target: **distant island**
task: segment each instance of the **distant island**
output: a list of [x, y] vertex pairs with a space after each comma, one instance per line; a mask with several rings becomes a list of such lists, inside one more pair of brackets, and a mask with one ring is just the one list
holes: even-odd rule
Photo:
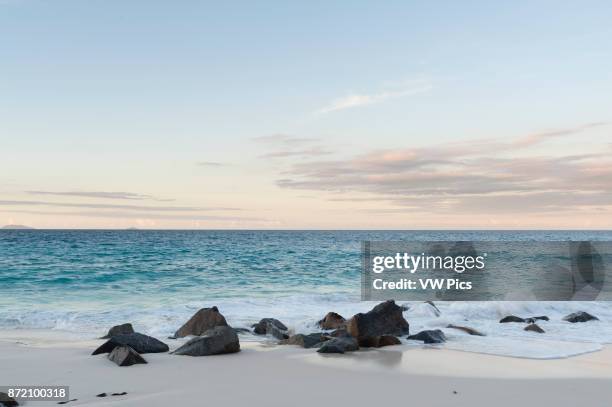
[[1, 228], [1, 229], [14, 230], [32, 230], [36, 228], [24, 225], [6, 225]]

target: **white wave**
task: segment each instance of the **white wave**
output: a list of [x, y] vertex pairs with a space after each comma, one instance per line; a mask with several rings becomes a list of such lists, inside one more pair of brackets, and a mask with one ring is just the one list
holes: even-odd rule
[[[408, 309], [403, 314], [410, 324], [410, 332], [415, 333], [424, 329], [443, 329], [449, 339], [444, 348], [517, 357], [540, 358], [561, 358], [601, 349], [602, 344], [612, 343], [612, 303], [604, 302], [440, 302], [435, 304], [440, 311], [439, 317], [431, 304], [419, 303], [403, 303]], [[316, 322], [331, 310], [348, 317], [358, 312], [366, 312], [374, 306], [376, 302], [362, 302], [352, 295], [318, 294], [287, 297], [251, 298], [191, 302], [184, 304], [157, 304], [153, 303], [111, 306], [93, 303], [81, 303], [70, 307], [42, 309], [6, 308], [0, 311], [0, 328], [10, 329], [41, 328], [67, 331], [91, 338], [101, 336], [110, 326], [126, 322], [132, 322], [136, 330], [162, 338], [169, 336], [200, 308], [217, 305], [232, 327], [247, 327], [265, 317], [273, 317], [282, 321], [295, 333], [308, 333], [318, 330]], [[507, 315], [526, 317], [545, 315], [551, 320], [537, 322], [547, 333], [541, 334], [523, 331], [525, 324], [515, 323], [500, 324], [499, 319]], [[561, 320], [565, 315], [579, 310], [588, 312], [598, 317], [600, 321], [572, 324]], [[469, 326], [485, 333], [486, 337], [472, 337], [460, 331], [445, 328], [449, 324]], [[259, 340], [260, 338], [247, 336], [242, 340]]]

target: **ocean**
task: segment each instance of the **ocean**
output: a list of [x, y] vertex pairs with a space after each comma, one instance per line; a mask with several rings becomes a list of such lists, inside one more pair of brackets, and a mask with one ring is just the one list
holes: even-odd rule
[[[370, 309], [376, 303], [360, 301], [361, 242], [366, 240], [387, 241], [436, 241], [459, 240], [488, 241], [538, 241], [595, 240], [612, 241], [612, 232], [608, 231], [193, 231], [1, 230], [0, 235], [0, 329], [50, 329], [88, 338], [100, 337], [112, 325], [131, 321], [138, 331], [163, 338], [170, 335], [199, 308], [217, 305], [232, 326], [246, 327], [264, 317], [278, 318], [296, 332], [308, 333], [316, 329], [316, 321], [329, 311], [336, 311], [347, 317]], [[445, 328], [448, 323], [471, 326], [486, 333], [487, 337], [473, 337], [447, 329], [447, 348], [520, 357], [555, 358], [599, 350], [604, 343], [612, 343], [612, 302], [516, 302], [498, 301], [494, 302], [438, 302], [441, 315], [436, 316], [432, 307], [421, 302], [405, 303], [409, 309], [404, 313], [413, 333], [423, 329]], [[542, 335], [522, 331], [522, 325], [498, 323], [499, 318], [509, 314], [522, 316], [547, 315], [552, 321], [540, 323], [547, 333]], [[560, 321], [564, 315], [577, 310], [589, 311], [601, 320], [578, 325]], [[261, 340], [248, 336], [240, 340]]]

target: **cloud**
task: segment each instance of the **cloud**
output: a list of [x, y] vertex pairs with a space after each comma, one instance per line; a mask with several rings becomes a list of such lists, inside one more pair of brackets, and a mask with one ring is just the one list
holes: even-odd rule
[[317, 145], [312, 145], [320, 140], [316, 138], [296, 137], [283, 134], [276, 134], [268, 136], [263, 136], [252, 138], [252, 140], [263, 145], [272, 150], [264, 154], [260, 155], [260, 158], [267, 158], [306, 157], [310, 157], [331, 154], [332, 151]]
[[228, 165], [220, 162], [208, 161], [201, 161], [197, 163], [198, 166], [209, 167], [220, 167]]
[[[545, 143], [554, 138], [580, 135], [604, 124], [594, 123], [581, 126], [520, 137], [513, 140], [491, 139], [441, 145], [429, 147], [374, 151], [348, 159], [338, 160], [301, 162], [291, 166], [276, 183], [282, 188], [325, 191], [336, 193], [335, 199], [357, 199], [385, 201], [422, 212], [462, 212], [471, 213], [575, 211], [587, 208], [612, 208], [612, 159], [608, 152], [592, 151], [570, 154], [533, 155], [528, 148]], [[576, 152], [582, 149], [582, 144], [576, 136]]]
[[332, 101], [321, 109], [316, 110], [315, 114], [325, 114], [342, 110], [370, 105], [383, 102], [389, 100], [418, 94], [427, 92], [432, 89], [432, 84], [428, 81], [420, 79], [413, 81], [403, 82], [399, 88], [381, 91], [376, 93], [364, 94], [350, 94]]
[[297, 137], [284, 134], [275, 134], [271, 135], [254, 137], [251, 140], [257, 143], [272, 145], [276, 145], [293, 146], [307, 144], [319, 141], [319, 139], [315, 138], [301, 137]]
[[189, 214], [145, 213], [118, 211], [109, 212], [77, 211], [47, 211], [25, 210], [11, 210], [4, 210], [4, 212], [13, 213], [18, 213], [32, 215], [59, 216], [72, 216], [94, 218], [137, 219], [173, 220], [198, 221], [257, 221], [255, 222], [265, 221], [265, 219], [245, 217], [214, 215]]
[[0, 200], [0, 206], [44, 206], [53, 207], [76, 208], [101, 209], [114, 209], [132, 211], [171, 212], [190, 212], [213, 211], [236, 211], [241, 209], [226, 207], [201, 207], [179, 206], [150, 206], [138, 205], [116, 204], [81, 203], [67, 203], [47, 201], [35, 201], [13, 200]]
[[62, 196], [109, 199], [124, 200], [139, 200], [170, 201], [174, 201], [171, 199], [161, 199], [150, 195], [128, 192], [116, 192], [94, 191], [53, 191], [31, 190], [25, 192], [32, 195]]
[[276, 151], [264, 154], [259, 157], [266, 158], [279, 158], [301, 156], [301, 157], [316, 156], [331, 154], [332, 152], [331, 150], [327, 150], [321, 147], [313, 147], [308, 149], [296, 150], [290, 150]]

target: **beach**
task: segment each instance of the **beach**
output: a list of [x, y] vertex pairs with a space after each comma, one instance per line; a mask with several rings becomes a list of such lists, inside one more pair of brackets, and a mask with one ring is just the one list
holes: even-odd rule
[[[443, 349], [426, 345], [415, 347], [400, 345], [339, 355], [321, 355], [311, 349], [252, 342], [242, 343], [240, 353], [203, 357], [178, 356], [165, 353], [145, 355], [148, 364], [119, 368], [103, 355], [90, 356], [91, 351], [103, 341], [77, 339], [65, 333], [43, 330], [0, 331], [0, 382], [15, 385], [70, 385], [71, 405], [169, 406], [220, 405], [277, 406], [283, 405], [308, 406], [321, 403], [339, 403], [358, 406], [414, 403], [430, 406], [515, 406], [519, 405], [602, 406], [612, 397], [612, 347], [607, 345], [600, 351], [563, 359], [539, 360], [488, 355]], [[25, 405], [56, 405], [56, 402], [29, 402]], [[108, 393], [107, 397], [95, 397], [101, 393]], [[119, 397], [111, 393], [128, 393]]]
[[[0, 236], [0, 246], [7, 255], [0, 281], [0, 385], [70, 386], [70, 405], [193, 406], [215, 403], [255, 406], [330, 404], [367, 405], [416, 403], [427, 406], [553, 405], [558, 406], [599, 406], [612, 395], [612, 389], [606, 385], [612, 378], [612, 307], [605, 301], [401, 301], [383, 306], [384, 311], [367, 316], [382, 304], [377, 301], [361, 301], [359, 242], [367, 239], [400, 240], [475, 239], [497, 241], [562, 239], [611, 239], [611, 232], [550, 232], [266, 231], [62, 231], [4, 232]], [[92, 355], [112, 327], [128, 323], [135, 333], [164, 342], [159, 354], [136, 349], [148, 363], [119, 367], [104, 354]], [[216, 327], [238, 335], [240, 352], [218, 355], [227, 351], [201, 352], [195, 357], [170, 353]], [[333, 332], [344, 330], [338, 337], [357, 342], [360, 350], [337, 355], [316, 352], [336, 340]], [[286, 336], [294, 339], [302, 334], [315, 342], [311, 348], [279, 344]], [[436, 335], [443, 332], [443, 343], [429, 345], [408, 335]], [[269, 319], [278, 320], [279, 330], [265, 328], [261, 334], [253, 326]], [[338, 326], [324, 327], [319, 322], [332, 312], [341, 320]], [[574, 313], [594, 316], [588, 322], [567, 320]], [[44, 402], [25, 401], [24, 405], [56, 405], [57, 401]], [[235, 346], [237, 341], [228, 336], [221, 346]], [[525, 275], [539, 271], [515, 265]], [[541, 332], [526, 329], [536, 324]]]

